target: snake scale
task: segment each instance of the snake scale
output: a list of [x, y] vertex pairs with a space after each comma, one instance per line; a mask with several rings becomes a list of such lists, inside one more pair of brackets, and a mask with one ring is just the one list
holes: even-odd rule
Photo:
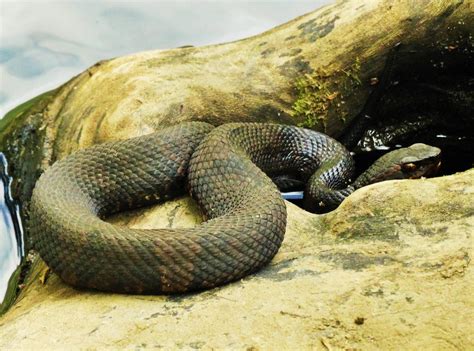
[[[353, 162], [349, 152], [337, 141], [321, 133], [292, 126], [251, 123], [229, 123], [216, 128], [206, 123], [190, 122], [167, 128], [151, 134], [121, 141], [109, 142], [81, 150], [57, 162], [42, 175], [35, 186], [30, 207], [30, 229], [35, 247], [47, 264], [66, 282], [73, 286], [121, 293], [174, 293], [212, 288], [243, 277], [261, 268], [273, 258], [283, 241], [286, 225], [286, 207], [278, 188], [267, 175], [292, 174], [307, 182], [305, 197], [309, 207], [325, 206], [332, 208], [356, 188], [377, 180], [378, 174], [392, 173], [392, 178], [403, 178], [410, 171], [431, 168], [415, 164], [437, 158], [440, 150], [419, 144], [412, 146], [416, 156], [403, 156], [410, 167], [383, 161], [384, 171], [375, 165], [350, 185], [349, 180], [353, 170]], [[197, 227], [189, 229], [134, 229], [109, 223], [104, 220], [110, 214], [168, 199], [184, 192], [186, 186], [203, 211], [206, 221]]]

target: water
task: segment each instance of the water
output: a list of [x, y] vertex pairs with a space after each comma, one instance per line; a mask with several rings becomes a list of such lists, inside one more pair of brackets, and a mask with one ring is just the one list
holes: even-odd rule
[[23, 236], [19, 207], [13, 200], [10, 193], [11, 178], [7, 174], [7, 161], [3, 153], [0, 153], [0, 243], [0, 303], [2, 303], [6, 294], [10, 278], [19, 266], [24, 255]]
[[282, 197], [286, 200], [303, 200], [304, 194], [304, 192], [302, 191], [294, 191], [290, 192], [282, 192]]

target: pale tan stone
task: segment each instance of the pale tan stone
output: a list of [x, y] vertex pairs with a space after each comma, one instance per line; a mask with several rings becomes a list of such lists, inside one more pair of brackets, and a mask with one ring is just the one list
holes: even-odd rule
[[[188, 295], [166, 296], [132, 296], [76, 290], [66, 285], [53, 273], [43, 286], [38, 280], [45, 263], [37, 262], [17, 303], [0, 321], [0, 349], [145, 349], [150, 348], [278, 350], [343, 349], [470, 349], [474, 347], [472, 328], [474, 273], [471, 262], [473, 256], [474, 196], [472, 191], [474, 174], [472, 170], [450, 176], [423, 180], [382, 182], [359, 190], [347, 199], [339, 209], [326, 215], [312, 215], [288, 202], [289, 221], [287, 233], [281, 249], [268, 267], [240, 281], [212, 290]], [[119, 216], [112, 221], [141, 228], [159, 225], [165, 227], [187, 227], [201, 221], [199, 212], [188, 197], [146, 210]]]

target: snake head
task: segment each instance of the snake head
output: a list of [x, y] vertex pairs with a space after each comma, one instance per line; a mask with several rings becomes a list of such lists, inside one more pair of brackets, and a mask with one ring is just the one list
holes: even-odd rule
[[435, 175], [441, 164], [440, 157], [442, 152], [439, 148], [420, 143], [416, 143], [408, 147], [395, 150], [388, 153], [378, 159], [356, 182], [358, 187], [385, 180], [400, 179], [413, 179]]
[[[440, 168], [441, 164], [440, 155], [441, 157], [441, 151], [439, 148], [420, 143], [412, 145], [408, 147], [396, 151], [401, 151], [400, 154], [401, 158], [398, 162], [402, 176], [401, 178], [410, 179], [414, 179], [423, 177], [434, 176]], [[397, 159], [393, 160], [397, 162]]]

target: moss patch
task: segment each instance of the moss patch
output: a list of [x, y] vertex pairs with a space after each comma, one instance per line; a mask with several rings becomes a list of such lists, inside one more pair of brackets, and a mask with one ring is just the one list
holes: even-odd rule
[[[33, 187], [40, 174], [40, 166], [43, 155], [43, 144], [46, 132], [44, 126], [43, 110], [55, 95], [57, 90], [51, 90], [36, 97], [20, 105], [6, 114], [0, 125], [0, 149], [5, 155], [9, 163], [9, 168], [8, 172], [13, 179], [12, 186], [12, 197], [21, 201], [21, 213], [23, 221], [26, 222], [27, 216], [26, 211]], [[28, 238], [25, 238], [26, 249], [29, 247]]]
[[44, 93], [33, 98], [23, 103], [6, 113], [0, 121], [0, 145], [3, 146], [3, 141], [8, 132], [14, 125], [13, 121], [17, 118], [21, 118], [23, 116], [38, 103], [47, 98], [52, 96], [56, 91], [56, 89]]
[[10, 278], [8, 284], [6, 292], [6, 294], [2, 303], [0, 303], [0, 316], [4, 314], [13, 303], [15, 300], [17, 293], [17, 288], [21, 273], [21, 266], [16, 269], [16, 270]]
[[327, 114], [330, 109], [335, 109], [344, 123], [348, 113], [342, 108], [345, 103], [345, 98], [350, 95], [355, 87], [361, 85], [359, 74], [361, 66], [359, 58], [347, 69], [336, 70], [334, 74], [330, 75], [320, 70], [310, 74], [307, 73], [297, 79], [295, 85], [296, 94], [297, 98], [293, 104], [291, 115], [299, 120], [298, 126], [326, 131], [326, 127]]

